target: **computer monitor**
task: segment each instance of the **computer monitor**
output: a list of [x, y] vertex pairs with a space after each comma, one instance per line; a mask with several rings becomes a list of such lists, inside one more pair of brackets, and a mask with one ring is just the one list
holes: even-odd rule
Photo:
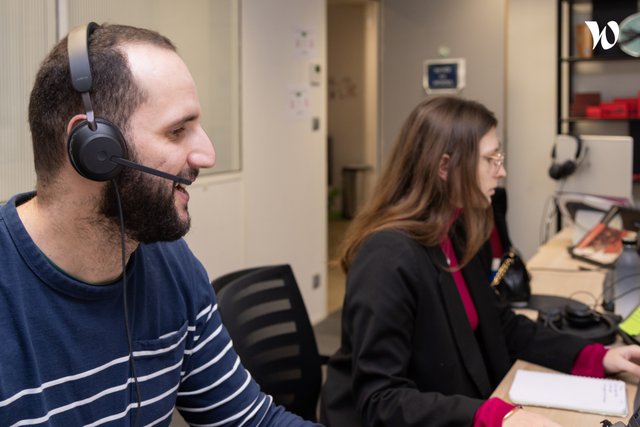
[[578, 193], [625, 199], [632, 203], [633, 199], [633, 138], [629, 136], [591, 135], [579, 135], [582, 147], [580, 154], [576, 160], [576, 136], [560, 134], [556, 136], [555, 149], [555, 162], [560, 164], [568, 160], [575, 160], [577, 165], [575, 171], [566, 177], [558, 181], [557, 192], [563, 192]]

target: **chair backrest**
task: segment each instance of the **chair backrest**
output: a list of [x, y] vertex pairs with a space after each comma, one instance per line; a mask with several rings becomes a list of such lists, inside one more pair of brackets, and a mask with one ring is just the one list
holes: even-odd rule
[[251, 373], [264, 392], [273, 396], [275, 402], [308, 420], [316, 420], [316, 408], [322, 380], [321, 362], [314, 334], [305, 306], [292, 270], [288, 264], [253, 268], [230, 273], [211, 282], [218, 297], [218, 309], [243, 364]]

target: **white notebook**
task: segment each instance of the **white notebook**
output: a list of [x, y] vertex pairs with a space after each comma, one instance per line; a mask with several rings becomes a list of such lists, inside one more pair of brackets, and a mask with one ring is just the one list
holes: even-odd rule
[[628, 414], [625, 382], [619, 380], [584, 377], [565, 374], [530, 371], [519, 369], [516, 373], [509, 392], [509, 397], [513, 403], [519, 404], [572, 410], [576, 411], [624, 417]]

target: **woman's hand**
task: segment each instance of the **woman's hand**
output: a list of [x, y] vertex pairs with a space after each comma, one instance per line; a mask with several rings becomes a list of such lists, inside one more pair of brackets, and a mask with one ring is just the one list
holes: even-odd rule
[[628, 346], [614, 347], [608, 350], [604, 357], [603, 362], [604, 369], [606, 374], [614, 374], [622, 372], [628, 372], [640, 378], [640, 346], [636, 345], [626, 345]]
[[561, 427], [559, 424], [541, 415], [522, 409], [517, 409], [514, 413], [509, 416], [502, 424], [503, 427]]

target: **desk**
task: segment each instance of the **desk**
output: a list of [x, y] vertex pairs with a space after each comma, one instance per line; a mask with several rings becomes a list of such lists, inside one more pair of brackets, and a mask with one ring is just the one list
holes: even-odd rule
[[[592, 306], [595, 298], [601, 297], [602, 285], [606, 271], [587, 263], [572, 258], [566, 249], [571, 243], [571, 230], [563, 230], [552, 239], [540, 248], [527, 264], [532, 276], [531, 285], [533, 294], [543, 294], [570, 297]], [[620, 421], [626, 422], [632, 412], [638, 379], [630, 375], [622, 375], [615, 377], [626, 382], [628, 406], [630, 412], [627, 417], [622, 418], [555, 409], [527, 406], [527, 410], [546, 416], [563, 426], [600, 426], [600, 421], [606, 418], [613, 422]], [[509, 402], [508, 392], [517, 369], [525, 369], [549, 372], [553, 371], [535, 364], [523, 361], [517, 361], [492, 395]], [[536, 314], [533, 310], [518, 310], [523, 314], [535, 318]]]
[[[573, 411], [530, 406], [526, 406], [527, 410], [544, 416], [565, 427], [571, 427], [575, 426], [584, 427], [596, 427], [601, 426], [600, 422], [605, 419], [610, 420], [613, 424], [617, 421], [622, 421], [626, 423], [631, 414], [636, 391], [637, 380], [630, 378], [624, 378], [620, 376], [616, 379], [623, 379], [626, 383], [626, 389], [629, 412], [627, 416], [623, 418], [594, 414], [582, 413]], [[521, 369], [546, 372], [556, 372], [535, 364], [519, 360], [513, 365], [511, 369], [493, 393], [491, 397], [498, 397], [507, 402], [511, 402], [508, 396], [509, 389], [513, 380], [516, 370]]]
[[571, 229], [565, 229], [539, 248], [527, 264], [532, 277], [531, 284], [532, 293], [570, 297], [593, 307], [596, 298], [601, 298], [603, 281], [607, 270], [589, 263], [572, 258], [567, 249], [571, 244]]

